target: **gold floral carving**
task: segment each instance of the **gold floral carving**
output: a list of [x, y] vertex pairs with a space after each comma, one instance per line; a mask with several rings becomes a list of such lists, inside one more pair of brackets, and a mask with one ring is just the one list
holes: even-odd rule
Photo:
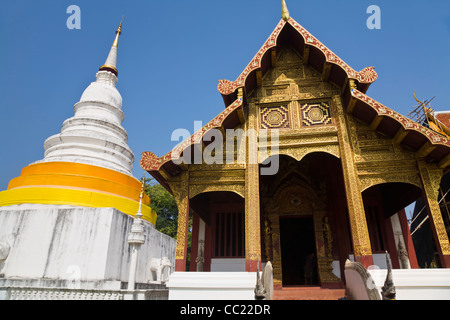
[[303, 126], [309, 126], [326, 125], [332, 123], [332, 118], [330, 108], [328, 102], [320, 102], [316, 103], [306, 103], [301, 105], [301, 109], [302, 123]]
[[189, 169], [191, 173], [191, 174], [195, 171], [199, 171], [203, 172], [208, 171], [223, 171], [236, 170], [245, 169], [245, 163], [239, 164], [241, 163], [232, 163], [228, 164], [226, 163], [222, 164], [218, 163], [213, 163], [211, 164], [193, 164], [189, 165]]
[[262, 108], [260, 112], [261, 122], [261, 129], [284, 129], [290, 127], [290, 123], [288, 107], [286, 106], [280, 106], [276, 107], [266, 107]]
[[[339, 143], [337, 135], [337, 130], [335, 126], [321, 126], [323, 127], [305, 128], [295, 130], [281, 131], [280, 132], [278, 144], [278, 150], [274, 151], [269, 148], [263, 142], [259, 141], [259, 147], [265, 149], [267, 147], [267, 157], [279, 154], [287, 155], [299, 161], [308, 154], [315, 152], [323, 152], [328, 153], [338, 158], [340, 157], [340, 152]], [[261, 157], [259, 162], [263, 162], [266, 158]]]
[[178, 207], [178, 216], [177, 239], [176, 251], [175, 256], [176, 260], [182, 260], [186, 259], [187, 249], [187, 234], [189, 215], [189, 172], [181, 172], [181, 181], [174, 183], [170, 185], [176, 202]]
[[437, 240], [444, 255], [450, 255], [450, 245], [444, 222], [442, 216], [438, 201], [437, 201], [439, 189], [439, 185], [442, 175], [442, 170], [437, 170], [432, 168], [428, 165], [422, 160], [417, 161], [423, 185], [423, 189], [426, 196], [426, 199], [429, 211], [429, 215], [431, 215], [431, 219], [434, 224], [436, 232]]
[[385, 174], [380, 173], [372, 175], [359, 175], [359, 178], [361, 186], [361, 192], [362, 192], [373, 186], [380, 184], [387, 183], [406, 183], [417, 186], [417, 187], [422, 188], [419, 177], [417, 173], [412, 171], [410, 175], [406, 175], [402, 173], [397, 174], [393, 173]]
[[341, 158], [344, 177], [344, 182], [347, 195], [347, 200], [350, 223], [354, 248], [354, 252], [355, 256], [368, 256], [372, 255], [370, 240], [361, 192], [361, 188], [359, 179], [357, 173], [355, 161], [355, 156], [347, 129], [346, 122], [346, 116], [344, 112], [341, 97], [337, 95], [333, 97], [333, 105], [337, 118], [337, 122], [339, 141], [339, 145], [341, 149]]
[[286, 155], [291, 157], [299, 161], [305, 157], [307, 155], [314, 152], [322, 152], [330, 154], [338, 158], [340, 157], [340, 153], [339, 146], [337, 145], [326, 145], [324, 146], [312, 146], [300, 148], [296, 147], [285, 148], [282, 146], [280, 146], [278, 155], [279, 154]]
[[[245, 175], [245, 253], [247, 261], [255, 261], [261, 258], [261, 238], [260, 219], [259, 184], [259, 166], [256, 160], [258, 156], [256, 147], [258, 142], [255, 135], [248, 135], [246, 141], [246, 163], [247, 163]], [[250, 104], [249, 109], [249, 114], [247, 124], [247, 130], [256, 130], [257, 126], [258, 107], [254, 104]]]
[[225, 191], [233, 192], [239, 195], [243, 198], [245, 198], [245, 182], [238, 184], [237, 183], [231, 184], [215, 185], [217, 184], [206, 184], [198, 185], [194, 184], [190, 185], [189, 189], [189, 193], [190, 199], [191, 199], [200, 194], [208, 192], [212, 192]]

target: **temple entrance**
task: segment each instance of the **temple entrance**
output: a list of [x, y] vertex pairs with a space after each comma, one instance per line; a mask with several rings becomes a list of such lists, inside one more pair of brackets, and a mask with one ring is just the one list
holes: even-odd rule
[[288, 218], [280, 218], [280, 227], [282, 266], [282, 286], [318, 285], [316, 252], [315, 245], [315, 237], [313, 217], [290, 217]]
[[[280, 155], [280, 171], [274, 176], [261, 176], [261, 194], [264, 229], [263, 235], [263, 261], [271, 261], [274, 271], [274, 287], [279, 288], [286, 286], [308, 286], [335, 287], [340, 285], [341, 279], [340, 275], [341, 267], [350, 252], [350, 237], [346, 226], [345, 213], [345, 195], [339, 159], [327, 154], [318, 152], [309, 154], [298, 161], [290, 157]], [[311, 279], [305, 279], [305, 265], [306, 257], [312, 252], [315, 256]], [[337, 234], [334, 230], [341, 230]]]

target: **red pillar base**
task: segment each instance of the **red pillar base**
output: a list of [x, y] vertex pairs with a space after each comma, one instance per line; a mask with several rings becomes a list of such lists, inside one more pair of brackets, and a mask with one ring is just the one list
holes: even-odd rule
[[450, 268], [450, 255], [440, 255], [441, 264], [442, 268]]
[[[248, 272], [255, 272], [257, 271], [257, 267], [258, 261], [256, 260], [246, 260], [245, 265], [245, 271]], [[259, 270], [262, 271], [261, 268], [261, 262], [259, 262]]]
[[177, 259], [175, 262], [175, 272], [186, 272], [186, 260]]

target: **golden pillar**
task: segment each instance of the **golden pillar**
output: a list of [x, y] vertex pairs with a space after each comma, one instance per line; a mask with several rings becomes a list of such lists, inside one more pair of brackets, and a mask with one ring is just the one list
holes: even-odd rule
[[250, 103], [249, 108], [249, 116], [247, 124], [246, 147], [246, 163], [245, 188], [245, 240], [246, 272], [252, 272], [256, 271], [257, 261], [261, 261], [260, 225], [259, 173], [258, 154], [258, 140], [256, 127], [257, 117], [256, 119], [257, 107], [254, 103]]
[[339, 144], [346, 194], [350, 224], [352, 236], [355, 261], [361, 262], [366, 268], [373, 264], [373, 260], [369, 234], [359, 180], [356, 169], [354, 151], [351, 144], [349, 134], [346, 123], [345, 115], [340, 94], [333, 96], [333, 105], [335, 110]]
[[181, 181], [171, 185], [172, 191], [178, 207], [178, 216], [177, 237], [177, 241], [175, 259], [175, 271], [180, 272], [186, 271], [187, 247], [188, 234], [189, 220], [189, 172], [185, 171], [181, 173]]
[[418, 167], [423, 187], [423, 195], [427, 208], [428, 214], [433, 232], [442, 267], [446, 268], [450, 268], [450, 246], [448, 237], [438, 201], [438, 195], [440, 183], [442, 177], [443, 171], [438, 169], [432, 168], [426, 164], [424, 160], [417, 160]]

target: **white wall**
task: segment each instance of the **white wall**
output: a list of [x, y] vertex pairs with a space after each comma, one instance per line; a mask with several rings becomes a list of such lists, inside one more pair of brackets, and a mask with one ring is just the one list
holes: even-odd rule
[[[439, 269], [393, 269], [392, 272], [393, 283], [396, 290], [396, 300], [450, 300], [450, 269]], [[374, 280], [376, 288], [381, 291], [386, 278], [387, 270], [385, 269], [376, 269], [372, 270], [368, 270]]]
[[169, 300], [254, 300], [254, 291], [256, 284], [256, 272], [174, 272], [167, 283], [169, 290]]
[[[113, 208], [91, 208], [45, 205], [19, 205], [0, 208], [0, 243], [7, 242], [10, 246], [10, 252], [0, 271], [7, 278], [31, 279], [42, 278], [66, 280], [106, 280], [127, 281], [130, 256], [130, 251], [127, 239], [132, 224], [133, 218]], [[146, 243], [141, 247], [138, 259], [137, 282], [145, 283], [152, 279], [149, 264], [150, 258], [160, 258], [166, 255], [174, 265], [176, 241], [154, 229], [150, 223], [146, 223]]]

